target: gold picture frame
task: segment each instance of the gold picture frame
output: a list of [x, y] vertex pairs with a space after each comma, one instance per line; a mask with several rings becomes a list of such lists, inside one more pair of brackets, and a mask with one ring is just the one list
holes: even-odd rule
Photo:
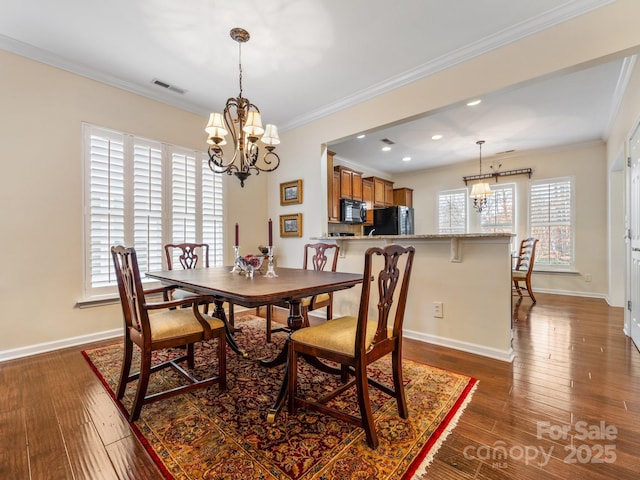
[[302, 237], [302, 213], [298, 213], [296, 214], [280, 215], [280, 237]]
[[282, 206], [286, 205], [301, 204], [303, 196], [302, 183], [302, 179], [292, 181], [283, 183], [280, 184], [280, 205]]

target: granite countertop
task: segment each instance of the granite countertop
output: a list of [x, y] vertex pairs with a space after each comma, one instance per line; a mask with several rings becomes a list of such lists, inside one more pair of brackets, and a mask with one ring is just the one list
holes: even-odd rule
[[403, 240], [426, 239], [444, 239], [459, 238], [463, 239], [484, 238], [510, 238], [515, 234], [507, 233], [467, 233], [463, 234], [431, 234], [409, 235], [389, 235], [355, 236], [330, 236], [312, 237], [311, 240], [348, 240], [352, 241], [371, 240], [387, 240], [392, 239]]

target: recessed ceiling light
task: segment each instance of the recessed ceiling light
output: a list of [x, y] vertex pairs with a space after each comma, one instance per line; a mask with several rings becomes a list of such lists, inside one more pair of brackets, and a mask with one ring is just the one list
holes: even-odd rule
[[466, 104], [468, 106], [475, 106], [481, 103], [482, 100], [480, 99], [475, 100], [471, 101]]
[[431, 136], [432, 140], [439, 140], [443, 138], [443, 135], [439, 134], [438, 134]]
[[361, 139], [365, 138], [366, 135], [365, 134], [361, 134], [356, 137], [357, 139]]
[[391, 147], [389, 146], [383, 146], [381, 150], [386, 152], [391, 150]]
[[405, 157], [403, 157], [402, 160], [403, 162], [407, 162], [411, 161], [411, 157], [407, 156]]

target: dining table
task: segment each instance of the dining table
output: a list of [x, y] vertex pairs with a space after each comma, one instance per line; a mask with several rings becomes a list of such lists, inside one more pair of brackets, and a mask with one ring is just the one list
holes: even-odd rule
[[[287, 321], [288, 330], [293, 331], [302, 328], [304, 324], [300, 301], [305, 297], [347, 289], [363, 282], [363, 275], [354, 273], [323, 271], [293, 268], [277, 268], [277, 277], [267, 276], [257, 272], [252, 276], [232, 271], [230, 266], [179, 270], [167, 270], [147, 272], [146, 276], [168, 285], [176, 285], [182, 289], [213, 297], [215, 307], [212, 315], [225, 322], [227, 342], [233, 351], [247, 359], [248, 355], [238, 344], [235, 337], [236, 329], [228, 320], [223, 307], [224, 302], [249, 308], [286, 303], [290, 306]], [[285, 363], [284, 376], [278, 394], [267, 415], [268, 422], [272, 423], [283, 405], [287, 394], [288, 364], [288, 338], [283, 348], [274, 359], [259, 361], [261, 367], [272, 367]]]

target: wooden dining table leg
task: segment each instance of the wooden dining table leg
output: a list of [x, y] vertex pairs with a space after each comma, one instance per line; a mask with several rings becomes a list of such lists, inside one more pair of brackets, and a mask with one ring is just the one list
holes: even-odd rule
[[[285, 367], [281, 384], [278, 394], [267, 415], [267, 423], [274, 423], [277, 415], [284, 404], [287, 395], [288, 387], [288, 373], [289, 365], [288, 358], [289, 338], [286, 339], [283, 349], [280, 352], [277, 357], [272, 360], [261, 360], [260, 365], [267, 367], [273, 367], [284, 363]], [[288, 301], [290, 306], [289, 313], [287, 320], [287, 324], [291, 332], [300, 329], [303, 325], [303, 317], [301, 311], [301, 303], [300, 299], [293, 299]]]
[[244, 350], [239, 347], [236, 342], [234, 336], [234, 327], [230, 324], [228, 320], [223, 306], [225, 300], [216, 298], [214, 301], [215, 306], [215, 310], [213, 316], [223, 321], [225, 325], [225, 330], [227, 342], [233, 351], [244, 358], [248, 358], [248, 353]]
[[[290, 331], [294, 331], [300, 329], [303, 325], [304, 318], [303, 317], [301, 307], [301, 300], [299, 299], [288, 300], [289, 306], [289, 315], [287, 319], [287, 324]], [[269, 360], [267, 359], [262, 359], [259, 361], [260, 365], [270, 368], [284, 364], [287, 359], [287, 342], [284, 347], [275, 358]]]

